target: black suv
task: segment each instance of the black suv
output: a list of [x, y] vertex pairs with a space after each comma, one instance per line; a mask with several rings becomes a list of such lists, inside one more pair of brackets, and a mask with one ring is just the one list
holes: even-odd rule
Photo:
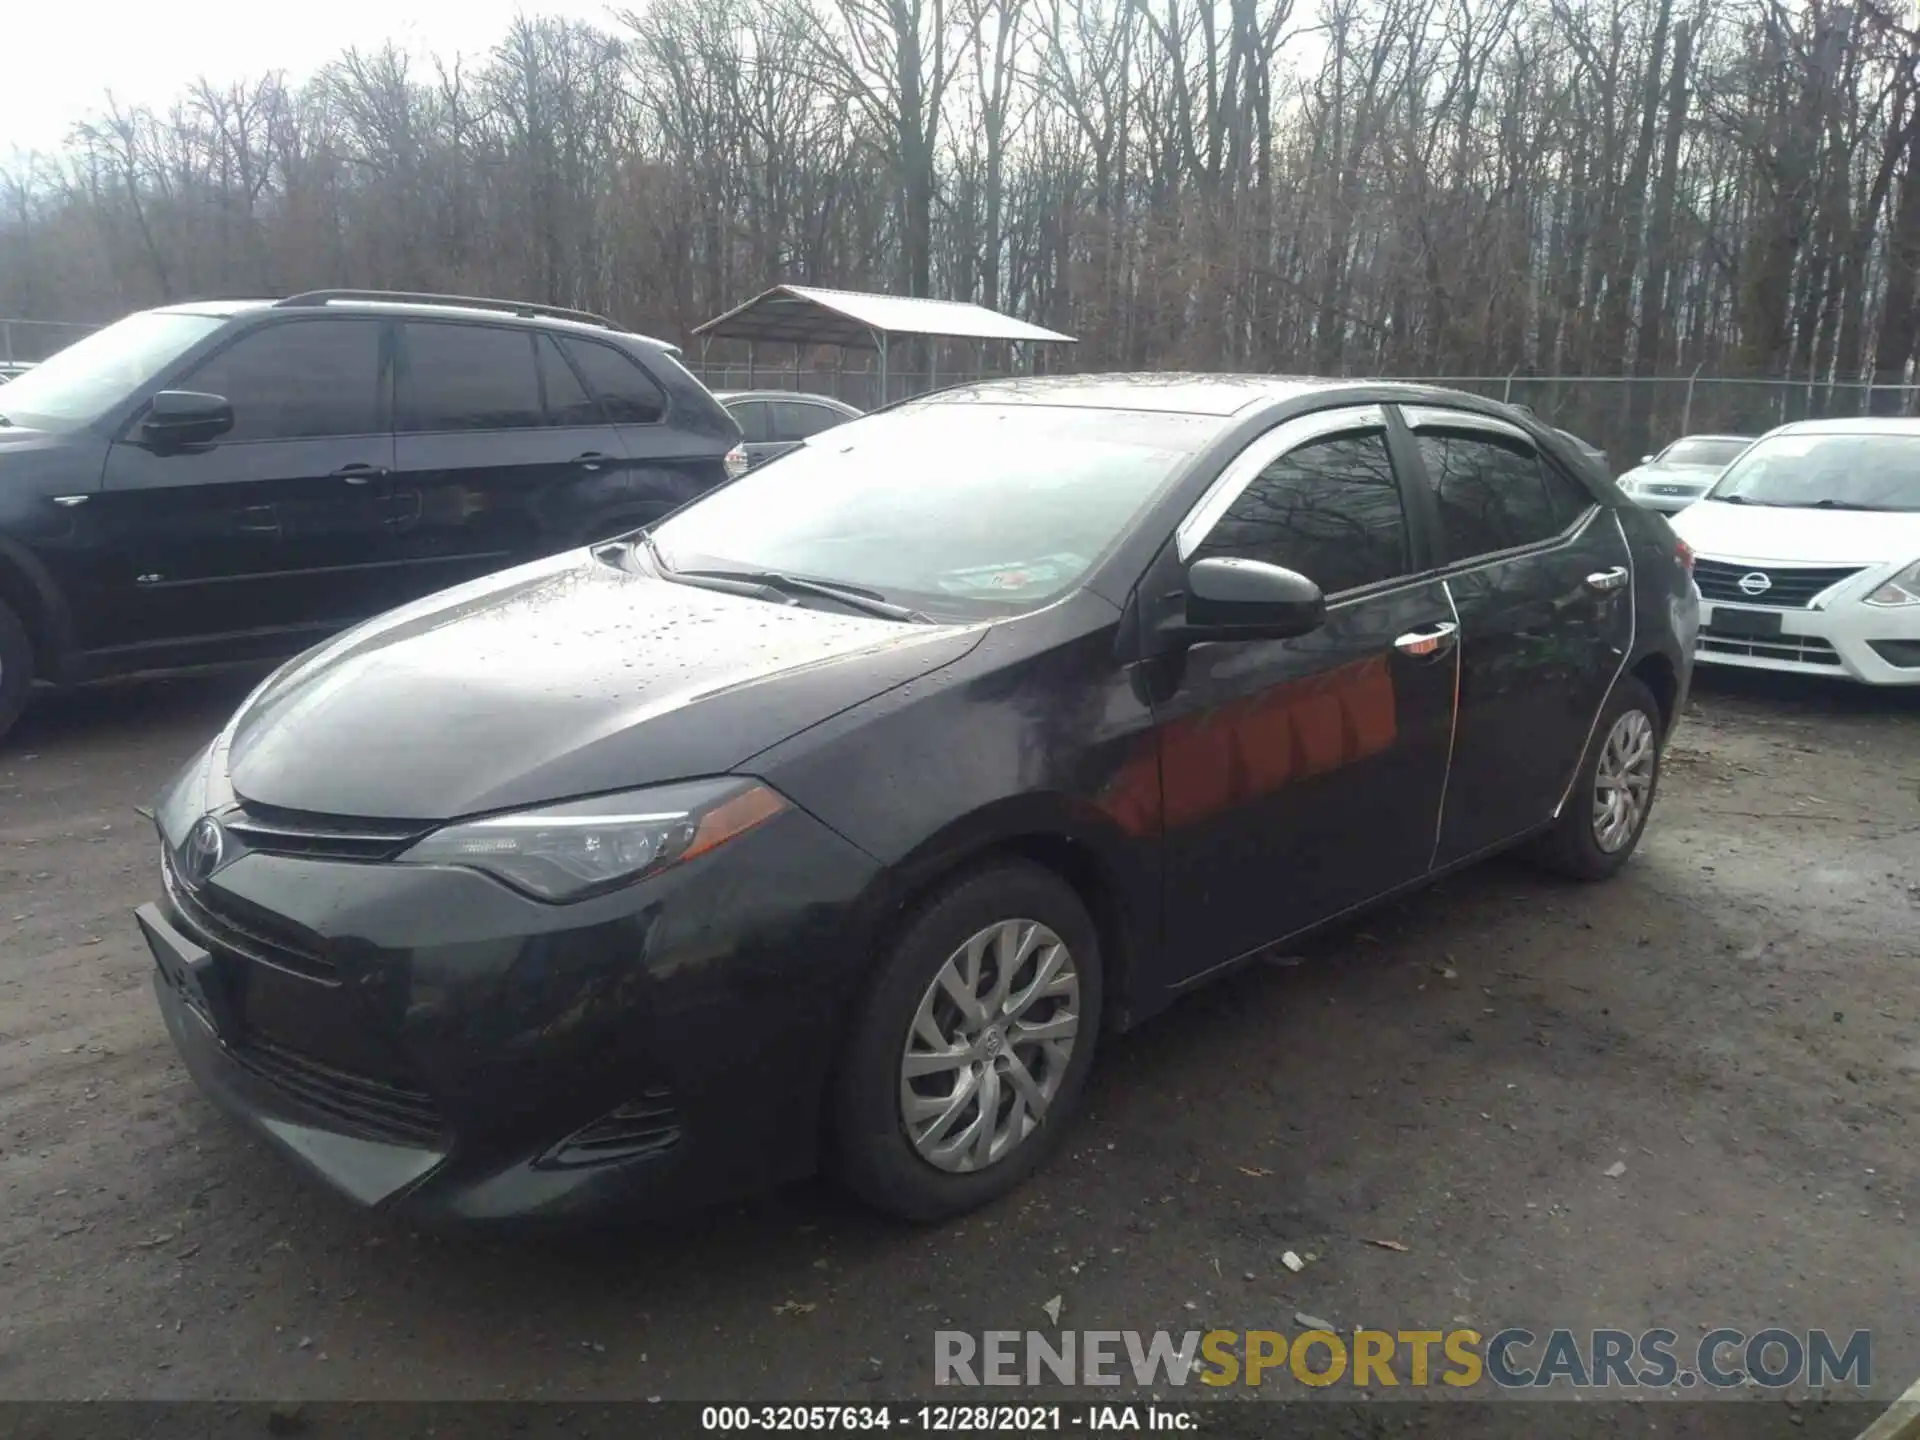
[[34, 677], [58, 683], [291, 654], [352, 622], [473, 577], [646, 524], [746, 468], [739, 426], [675, 357], [678, 350], [582, 312], [500, 300], [328, 289], [276, 300], [189, 303], [136, 313], [90, 336], [0, 388], [0, 735], [18, 715]]

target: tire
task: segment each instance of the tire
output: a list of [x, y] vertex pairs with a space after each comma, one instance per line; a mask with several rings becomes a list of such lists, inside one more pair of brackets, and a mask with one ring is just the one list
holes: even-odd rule
[[[878, 964], [849, 1034], [829, 1095], [837, 1176], [870, 1206], [899, 1218], [924, 1222], [972, 1210], [1015, 1189], [1055, 1151], [1081, 1098], [1098, 1039], [1103, 973], [1096, 929], [1074, 891], [1050, 871], [1018, 862], [997, 864], [954, 880], [923, 904]], [[976, 994], [995, 1010], [989, 1023], [971, 1028], [947, 990], [934, 991], [951, 961], [962, 986], [971, 967], [977, 977]], [[1075, 1026], [1064, 1058], [1057, 1043], [1019, 1039], [1022, 1027], [1044, 1023], [1054, 1032], [1070, 1014]], [[970, 1046], [965, 1066], [941, 1066], [930, 1054], [929, 1023], [945, 1043]], [[905, 1109], [909, 1087], [917, 1094], [916, 1122], [936, 1159], [916, 1148]], [[995, 1123], [980, 1144], [983, 1094], [995, 1097]], [[1000, 956], [1014, 954], [1018, 962], [1004, 990], [996, 986]], [[925, 1109], [944, 1105], [959, 1117], [945, 1127]], [[905, 1077], [911, 1046], [926, 1073]], [[954, 1109], [951, 1096], [971, 1083], [971, 1096]], [[1065, 949], [1065, 962], [1057, 962], [1046, 931]], [[992, 936], [972, 965], [968, 955], [984, 935]], [[1038, 967], [1055, 965], [1053, 981], [1042, 985]], [[1067, 972], [1077, 981], [1077, 994], [1067, 994]], [[1045, 1100], [1032, 1124], [1034, 1096]], [[1016, 1008], [1024, 992], [1029, 1000], [1023, 1013]]]
[[6, 605], [0, 602], [0, 739], [4, 738], [25, 707], [34, 676], [35, 658], [31, 641], [21, 619]]
[[[1590, 882], [1610, 878], [1624, 866], [1637, 847], [1656, 799], [1664, 734], [1659, 706], [1649, 688], [1633, 675], [1620, 678], [1600, 715], [1565, 807], [1553, 829], [1543, 835], [1534, 855], [1544, 868], [1571, 879]], [[1645, 746], [1644, 761], [1633, 766], [1635, 781], [1624, 791], [1617, 785], [1606, 787], [1605, 793], [1639, 793], [1639, 808], [1618, 825], [1603, 822], [1598, 778], [1604, 760], [1613, 769], [1622, 754], [1638, 754], [1641, 740]]]

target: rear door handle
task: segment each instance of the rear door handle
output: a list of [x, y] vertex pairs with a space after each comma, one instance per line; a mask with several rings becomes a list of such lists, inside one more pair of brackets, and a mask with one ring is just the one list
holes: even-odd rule
[[351, 485], [365, 485], [372, 479], [385, 474], [386, 469], [362, 462], [354, 462], [340, 467], [332, 473], [332, 477], [341, 479]]
[[1404, 654], [1417, 657], [1431, 657], [1450, 649], [1456, 640], [1458, 625], [1451, 621], [1443, 621], [1402, 634], [1394, 642], [1395, 649]]
[[589, 451], [583, 453], [575, 458], [575, 463], [590, 471], [596, 471], [611, 458], [602, 452]]
[[1617, 591], [1627, 583], [1629, 572], [1623, 567], [1614, 567], [1607, 570], [1593, 573], [1588, 575], [1585, 582], [1589, 588], [1602, 593]]

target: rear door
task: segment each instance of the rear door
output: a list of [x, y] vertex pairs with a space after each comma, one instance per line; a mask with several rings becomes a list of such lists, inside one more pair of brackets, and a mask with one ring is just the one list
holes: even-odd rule
[[1408, 407], [1402, 412], [1415, 437], [1435, 518], [1446, 586], [1457, 613], [1461, 640], [1459, 709], [1444, 817], [1435, 859], [1442, 866], [1495, 846], [1551, 819], [1566, 795], [1602, 703], [1631, 648], [1634, 627], [1631, 558], [1617, 519], [1582, 483], [1541, 452], [1520, 427], [1462, 410]]
[[220, 395], [231, 403], [236, 420], [231, 432], [207, 444], [162, 451], [142, 441], [137, 425], [110, 448], [99, 502], [112, 556], [103, 634], [128, 647], [271, 631], [329, 627], [382, 609], [395, 574], [383, 489], [394, 451], [388, 423], [389, 371], [385, 325], [374, 319], [316, 315], [251, 327], [169, 386]]
[[423, 594], [577, 543], [570, 527], [578, 519], [567, 497], [574, 486], [620, 470], [626, 459], [620, 435], [548, 336], [537, 330], [474, 322], [407, 320], [401, 326], [396, 392], [397, 440], [391, 514], [396, 546], [410, 567], [413, 589]]
[[1177, 980], [1197, 975], [1421, 877], [1430, 865], [1446, 774], [1456, 678], [1453, 615], [1441, 580], [1424, 575], [1379, 406], [1319, 413], [1283, 424], [1244, 451], [1181, 526], [1176, 567], [1163, 557], [1142, 587], [1143, 595], [1179, 598], [1186, 563], [1216, 555], [1256, 559], [1290, 568], [1318, 582], [1329, 599], [1325, 625], [1298, 639], [1206, 644], [1189, 649], [1167, 697], [1156, 704], [1166, 831], [1168, 944]]

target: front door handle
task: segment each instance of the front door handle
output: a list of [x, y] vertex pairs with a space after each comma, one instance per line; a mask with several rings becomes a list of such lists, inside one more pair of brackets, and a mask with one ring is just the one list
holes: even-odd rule
[[1585, 583], [1588, 587], [1598, 592], [1606, 593], [1620, 590], [1628, 581], [1629, 573], [1623, 566], [1613, 568], [1587, 575]]
[[575, 458], [575, 463], [589, 471], [596, 471], [611, 458], [602, 452], [588, 451], [583, 453]]
[[341, 479], [350, 485], [366, 485], [370, 480], [386, 473], [384, 468], [361, 462], [355, 462], [342, 466], [332, 473], [332, 477]]
[[1395, 649], [1406, 655], [1424, 658], [1439, 654], [1451, 648], [1457, 636], [1458, 624], [1451, 621], [1443, 621], [1403, 634], [1394, 641]]

